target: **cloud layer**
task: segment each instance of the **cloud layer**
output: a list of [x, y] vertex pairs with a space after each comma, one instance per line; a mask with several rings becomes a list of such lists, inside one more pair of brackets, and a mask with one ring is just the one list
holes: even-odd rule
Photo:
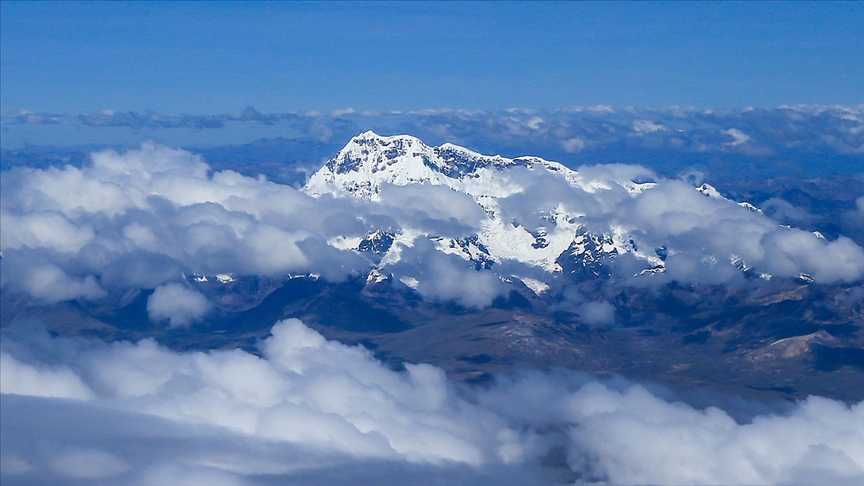
[[[103, 297], [105, 288], [155, 288], [189, 274], [235, 273], [249, 275], [277, 275], [317, 268], [336, 280], [364, 264], [355, 255], [330, 248], [320, 239], [328, 234], [320, 223], [343, 209], [319, 203], [292, 188], [226, 171], [210, 174], [208, 166], [193, 154], [148, 143], [138, 150], [120, 154], [110, 151], [93, 154], [92, 164], [84, 168], [16, 169], [3, 174], [2, 236], [4, 284], [48, 301]], [[167, 311], [168, 299], [183, 299], [191, 314], [177, 321], [189, 321], [203, 313], [204, 305], [189, 294], [157, 292], [151, 299], [151, 314], [158, 319], [171, 317], [173, 311]], [[299, 244], [309, 240], [322, 249], [316, 252], [300, 250]]]
[[[864, 477], [864, 402], [852, 406], [812, 396], [784, 412], [754, 416], [739, 423], [719, 408], [700, 409], [651, 394], [645, 387], [624, 382], [598, 382], [574, 373], [528, 373], [500, 378], [493, 386], [467, 390], [448, 383], [442, 370], [428, 365], [408, 365], [403, 373], [388, 370], [365, 349], [328, 341], [295, 319], [276, 323], [257, 356], [240, 350], [177, 353], [149, 341], [112, 343], [32, 336], [26, 342], [4, 338], [0, 381], [3, 397], [2, 477], [4, 482], [87, 480], [93, 484], [142, 484], [214, 481], [227, 484], [259, 484], [328, 478], [335, 468], [362, 468], [367, 476], [382, 481], [400, 467], [404, 482], [421, 477], [537, 484], [555, 475], [585, 482], [688, 484], [854, 484]], [[102, 416], [98, 430], [76, 426], [96, 417]], [[47, 424], [61, 425], [55, 431], [43, 430]], [[34, 412], [44, 425], [33, 424]], [[48, 363], [34, 357], [53, 356]], [[123, 445], [111, 446], [122, 435]]]
[[[335, 242], [361, 238], [379, 229], [396, 234], [387, 271], [426, 297], [457, 302], [468, 307], [484, 307], [509, 290], [501, 282], [514, 276], [539, 279], [536, 269], [505, 257], [491, 270], [475, 271], [475, 262], [465, 260], [468, 254], [451, 245], [488, 230], [486, 213], [469, 195], [430, 185], [384, 186], [380, 203], [326, 196], [315, 199], [294, 188], [227, 170], [215, 172], [197, 155], [148, 142], [137, 150], [95, 152], [85, 167], [16, 168], [3, 173], [0, 211], [3, 287], [48, 303], [73, 299], [99, 300], [128, 289], [153, 289], [147, 308], [151, 319], [175, 326], [189, 325], [204, 317], [213, 304], [187, 285], [191, 276], [225, 274], [271, 276], [313, 272], [335, 282], [353, 275], [363, 277], [376, 262]], [[707, 283], [743, 283], [742, 268], [785, 278], [804, 273], [823, 283], [859, 281], [864, 275], [864, 250], [844, 235], [830, 241], [810, 233], [782, 226], [769, 217], [678, 180], [666, 179], [641, 166], [615, 164], [579, 167], [580, 182], [575, 186], [542, 171], [513, 169], [500, 179], [510, 187], [496, 202], [502, 238], [529, 238], [529, 246], [541, 232], [550, 231], [548, 239], [563, 238], [562, 252], [572, 239], [571, 222], [557, 228], [549, 224], [560, 212], [579, 217], [578, 223], [593, 234], [635, 238], [643, 253], [653, 257], [656, 248], [666, 248], [666, 274], [624, 281], [644, 285], [676, 280]], [[614, 261], [623, 277], [644, 271], [647, 262], [622, 255]], [[629, 180], [656, 181], [653, 188], [633, 194]], [[847, 213], [848, 224], [857, 222], [860, 210]]]
[[333, 152], [352, 136], [369, 128], [379, 133], [410, 133], [434, 145], [449, 142], [467, 146], [484, 153], [501, 153], [507, 156], [539, 155], [571, 165], [618, 162], [646, 164], [668, 177], [692, 168], [710, 172], [711, 178], [724, 177], [734, 178], [786, 174], [795, 171], [807, 176], [859, 172], [864, 148], [864, 120], [861, 107], [797, 105], [766, 109], [717, 110], [676, 107], [657, 109], [614, 109], [608, 106], [574, 107], [552, 110], [426, 110], [407, 112], [358, 112], [350, 109], [326, 113], [315, 112], [262, 114], [250, 106], [240, 113], [204, 116], [125, 113], [106, 111], [95, 113], [57, 114], [25, 112], [5, 113], [0, 118], [5, 134], [3, 149], [18, 149], [29, 144], [62, 146], [87, 144], [100, 139], [111, 145], [124, 144], [130, 147], [149, 137], [174, 145], [209, 146], [279, 137], [325, 145]]
[[[204, 352], [174, 352], [151, 340], [112, 343], [31, 333], [4, 333], [0, 358], [1, 423], [0, 474], [4, 483], [169, 484], [267, 484], [417, 481], [456, 484], [540, 484], [546, 482], [693, 484], [856, 484], [864, 478], [864, 403], [849, 405], [818, 397], [756, 413], [690, 406], [670, 394], [619, 380], [600, 382], [574, 372], [521, 372], [478, 389], [450, 383], [441, 368], [411, 363], [400, 373], [387, 368], [366, 349], [328, 341], [296, 319], [278, 322], [256, 353], [235, 349]], [[365, 276], [374, 265], [399, 257], [384, 267], [398, 281], [427, 298], [481, 308], [508, 292], [513, 275], [543, 293], [546, 270], [505, 259], [482, 271], [448, 243], [482, 232], [487, 216], [471, 197], [439, 186], [384, 187], [380, 203], [325, 196], [315, 199], [294, 188], [230, 171], [213, 172], [200, 156], [152, 143], [128, 152], [98, 151], [85, 167], [15, 168], [2, 177], [2, 291], [21, 292], [40, 304], [79, 298], [114, 306], [135, 290], [146, 290], [146, 312], [152, 322], [169, 327], [194, 326], [219, 313], [218, 305], [196, 289], [194, 276], [318, 274], [331, 281]], [[864, 251], [845, 236], [829, 241], [807, 232], [781, 226], [769, 217], [679, 180], [666, 179], [643, 167], [624, 164], [580, 167], [581, 183], [573, 187], [552, 176], [519, 169], [506, 176], [513, 189], [496, 203], [511, 227], [536, 228], [550, 223], [549, 207], [580, 214], [585, 227], [601, 234], [631, 234], [649, 251], [664, 247], [666, 274], [635, 276], [645, 264], [622, 254], [616, 259], [622, 285], [665, 283], [671, 280], [732, 284], [743, 280], [740, 263], [782, 277], [805, 272], [823, 282], [854, 281], [864, 275]], [[581, 321], [591, 327], [614, 324], [615, 306], [560, 289]], [[392, 253], [381, 258], [349, 250], [341, 243], [380, 229], [393, 234]], [[623, 179], [654, 182], [649, 190], [632, 193]], [[639, 124], [645, 136], [662, 131], [652, 124]], [[860, 204], [847, 217], [857, 222]]]

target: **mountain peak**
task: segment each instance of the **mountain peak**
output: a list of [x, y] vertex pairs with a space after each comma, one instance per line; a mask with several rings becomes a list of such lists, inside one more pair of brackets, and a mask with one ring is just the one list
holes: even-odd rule
[[374, 199], [382, 182], [400, 185], [429, 182], [440, 184], [438, 169], [435, 165], [437, 157], [434, 150], [415, 137], [406, 135], [382, 136], [370, 130], [355, 137], [333, 158], [311, 177], [306, 186], [306, 191], [316, 196], [327, 192], [337, 192], [346, 191], [350, 194], [366, 199]]
[[385, 135], [381, 135], [371, 130], [368, 130], [352, 138], [350, 142], [341, 151], [349, 150], [353, 147], [365, 147], [370, 148], [379, 147], [393, 147], [426, 145], [416, 137], [407, 134]]
[[382, 136], [377, 134], [377, 133], [370, 129], [357, 135], [355, 138], [361, 139], [378, 138], [382, 138]]
[[451, 143], [445, 143], [437, 147], [430, 147], [417, 138], [409, 135], [383, 136], [369, 130], [354, 137], [341, 151], [310, 178], [303, 190], [314, 196], [327, 193], [346, 194], [365, 199], [377, 199], [381, 183], [400, 185], [429, 183], [435, 185], [445, 185], [457, 190], [474, 194], [464, 187], [465, 180], [490, 177], [480, 177], [480, 172], [494, 173], [500, 170], [519, 166], [530, 167], [538, 165], [564, 176], [571, 181], [576, 181], [576, 173], [560, 164], [534, 157], [506, 158], [500, 155], [486, 156]]
[[352, 142], [375, 141], [384, 144], [388, 144], [398, 140], [406, 140], [419, 142], [419, 139], [410, 135], [402, 134], [388, 136], [380, 135], [372, 130], [368, 130], [363, 132], [352, 138]]

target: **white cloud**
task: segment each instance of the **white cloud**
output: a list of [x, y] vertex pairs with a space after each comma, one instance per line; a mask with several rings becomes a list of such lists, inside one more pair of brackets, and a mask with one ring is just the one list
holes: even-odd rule
[[172, 283], [157, 287], [147, 302], [147, 311], [151, 320], [155, 322], [169, 320], [169, 327], [180, 327], [189, 325], [201, 319], [208, 311], [210, 306], [205, 296], [196, 291], [177, 283]]
[[284, 230], [270, 225], [263, 224], [258, 226], [247, 234], [245, 240], [246, 244], [251, 251], [249, 253], [252, 257], [252, 264], [249, 269], [256, 274], [283, 274], [294, 270], [308, 268], [309, 264], [308, 260], [298, 246], [297, 242], [311, 235], [305, 231], [293, 232]]
[[[557, 447], [566, 449], [568, 466], [584, 478], [616, 483], [860, 483], [864, 472], [864, 403], [851, 406], [813, 396], [784, 415], [765, 415], [740, 424], [719, 408], [699, 409], [661, 399], [638, 386], [570, 380], [563, 384], [546, 375], [506, 378], [466, 399], [437, 367], [407, 364], [404, 374], [388, 370], [365, 349], [330, 342], [295, 319], [277, 324], [257, 355], [242, 350], [176, 353], [150, 340], [104, 345], [57, 338], [61, 353], [0, 354], [0, 387], [4, 438], [2, 474], [25, 482], [62, 483], [77, 479], [99, 479], [130, 484], [254, 483], [257, 475], [325, 474], [333, 464], [375, 471], [384, 464], [405, 467], [422, 479], [427, 471], [498, 471], [536, 466]], [[485, 214], [471, 198], [444, 187], [384, 188], [382, 204], [308, 197], [292, 188], [226, 171], [213, 174], [198, 156], [147, 143], [139, 151], [94, 153], [92, 165], [81, 169], [14, 170], [3, 174], [2, 217], [3, 286], [48, 302], [103, 298], [114, 287], [153, 288], [147, 307], [150, 319], [184, 327], [205, 318], [211, 307], [203, 295], [176, 282], [181, 272], [277, 274], [330, 268], [335, 279], [367, 265], [354, 255], [324, 246], [329, 237], [365, 232], [375, 221], [458, 237], [481, 226]], [[632, 230], [647, 251], [665, 244], [669, 251], [666, 277], [726, 283], [742, 276], [727, 260], [740, 255], [750, 266], [784, 277], [806, 272], [821, 282], [856, 281], [864, 275], [864, 250], [849, 239], [823, 240], [721, 199], [705, 197], [681, 181], [668, 181], [637, 165], [581, 167], [580, 188], [564, 187], [523, 171], [513, 173], [523, 191], [503, 200], [500, 209], [523, 221], [548, 215], [537, 212], [546, 202], [563, 200], [586, 213], [585, 223], [601, 231]], [[507, 289], [492, 271], [476, 271], [460, 256], [440, 254], [428, 240], [402, 246], [404, 260], [391, 268], [397, 278], [412, 279], [424, 297], [484, 308]], [[615, 308], [610, 303], [575, 301], [582, 322], [600, 326], [614, 323]], [[9, 427], [28, 419], [49, 418], [55, 412], [64, 426], [41, 429], [57, 447], [42, 450], [23, 426]], [[634, 195], [616, 183], [623, 178], [657, 180], [655, 188]], [[103, 416], [114, 417], [100, 431], [77, 426]], [[150, 442], [149, 425], [169, 423], [158, 443]], [[864, 197], [848, 218], [856, 225], [864, 211]], [[584, 139], [575, 136], [568, 152], [585, 149]], [[122, 432], [133, 445], [113, 447]], [[52, 356], [51, 365], [24, 356]], [[46, 397], [24, 401], [11, 395]]]
[[490, 272], [477, 271], [454, 258], [441, 256], [443, 258], [430, 258], [428, 272], [420, 282], [418, 289], [421, 293], [441, 300], [451, 300], [468, 307], [482, 308], [489, 306], [496, 297], [502, 293], [503, 287], [498, 279]]
[[[471, 390], [469, 399], [447, 381], [442, 370], [428, 365], [408, 365], [402, 374], [390, 370], [374, 359], [369, 351], [327, 340], [295, 319], [276, 323], [269, 338], [261, 344], [261, 357], [240, 350], [176, 353], [153, 342], [101, 344], [54, 338], [64, 363], [54, 368], [24, 362], [2, 353], [4, 447], [2, 451], [4, 481], [67, 482], [73, 478], [106, 479], [132, 484], [254, 483], [263, 473], [283, 481], [322, 482], [339, 467], [356, 463], [373, 483], [393, 478], [393, 465], [402, 463], [404, 478], [452, 478], [458, 463], [477, 467], [462, 477], [464, 482], [539, 483], [546, 474], [536, 468], [556, 448], [564, 448], [567, 467], [585, 480], [621, 484], [764, 484], [794, 482], [802, 484], [854, 484], [864, 478], [864, 402], [852, 406], [813, 396], [780, 414], [759, 415], [741, 424], [716, 407], [701, 409], [659, 398], [641, 386], [620, 382], [598, 382], [576, 373], [543, 374], [535, 371], [498, 379], [493, 386]], [[68, 396], [85, 401], [69, 402], [18, 398], [14, 395]], [[47, 440], [53, 446], [44, 450], [33, 445]], [[87, 425], [100, 416], [99, 428]], [[52, 426], [59, 420], [69, 423], [64, 427]]]
[[642, 135], [648, 133], [652, 133], [665, 130], [667, 129], [664, 126], [653, 122], [648, 120], [637, 120], [633, 122], [633, 130], [638, 134]]
[[765, 234], [764, 241], [766, 255], [764, 260], [766, 271], [776, 275], [793, 275], [796, 271], [807, 273], [821, 282], [853, 282], [860, 279], [864, 273], [864, 250], [848, 238], [840, 236], [837, 240], [828, 242], [806, 231], [785, 229]]
[[[476, 464], [486, 461], [485, 443], [493, 440], [500, 424], [488, 423], [492, 431], [472, 422], [478, 411], [454, 397], [442, 370], [426, 365], [407, 365], [407, 374], [397, 374], [375, 361], [367, 350], [329, 341], [297, 320], [280, 321], [272, 330], [273, 336], [262, 344], [263, 359], [239, 350], [178, 354], [157, 346], [151, 339], [135, 344], [119, 343], [83, 354], [79, 363], [101, 400], [114, 400], [125, 409], [156, 415], [176, 421], [225, 427], [244, 434], [369, 458], [401, 458], [408, 461], [435, 463], [454, 461]], [[4, 370], [4, 379], [17, 384], [33, 376], [35, 368], [25, 365]], [[30, 388], [4, 386], [3, 393], [30, 394]], [[46, 371], [37, 378], [56, 381], [56, 372]]]
[[533, 130], [535, 130], [539, 129], [541, 124], [545, 123], [544, 119], [538, 116], [533, 116], [526, 124], [527, 126]]
[[[666, 276], [653, 280], [661, 283], [671, 278], [718, 283], [742, 279], [729, 262], [738, 257], [755, 270], [782, 277], [808, 273], [824, 283], [858, 281], [864, 274], [864, 250], [846, 238], [828, 241], [781, 228], [775, 221], [718, 198], [706, 198], [681, 181], [664, 180], [642, 166], [617, 164], [580, 167], [575, 186], [537, 170], [516, 168], [493, 180], [495, 185], [509, 184], [510, 194], [484, 209], [471, 196], [434, 185], [383, 186], [381, 203], [369, 204], [345, 198], [313, 198], [288, 186], [227, 171], [212, 173], [201, 157], [150, 143], [122, 154], [111, 151], [94, 153], [92, 163], [82, 168], [12, 169], [2, 177], [2, 220], [3, 288], [23, 292], [47, 302], [81, 298], [95, 301], [117, 288], [154, 288], [180, 280], [182, 274], [278, 275], [314, 272], [334, 280], [368, 271], [372, 263], [363, 256], [328, 246], [325, 242], [337, 238], [356, 238], [378, 228], [455, 239], [481, 233], [489, 219], [485, 210], [501, 212], [502, 221], [512, 220], [533, 231], [543, 226], [555, 243], [534, 253], [558, 251], [570, 244], [545, 220], [564, 210], [594, 233], [631, 234], [645, 254], [665, 245], [670, 250]], [[503, 289], [488, 272], [475, 272], [448, 258], [437, 268], [420, 262], [429, 252], [418, 252], [411, 270], [394, 268], [393, 272], [418, 280], [418, 290], [430, 299], [453, 300], [471, 307], [489, 304]], [[625, 180], [657, 181], [652, 189], [636, 191]], [[852, 211], [842, 222], [854, 230], [860, 211]], [[769, 206], [789, 216], [805, 217], [778, 203]], [[575, 137], [571, 148], [584, 149], [584, 139]], [[552, 268], [557, 255], [546, 255], [546, 268]], [[202, 313], [194, 311], [187, 320], [193, 320]], [[524, 231], [517, 236], [528, 238], [535, 238]]]
[[7, 281], [14, 278], [16, 284], [30, 295], [36, 299], [50, 303], [80, 298], [89, 299], [98, 299], [108, 294], [101, 288], [92, 275], [88, 275], [82, 278], [70, 276], [61, 269], [52, 264], [36, 264], [23, 268], [16, 268], [12, 263], [13, 269], [7, 272]]
[[806, 272], [824, 283], [853, 282], [861, 279], [864, 274], [864, 249], [843, 236], [832, 242], [822, 239], [809, 232], [785, 227], [764, 215], [750, 211], [722, 198], [706, 197], [694, 190], [690, 185], [680, 181], [661, 181], [656, 187], [631, 200], [625, 200], [611, 215], [611, 221], [636, 230], [640, 233], [642, 245], [654, 248], [666, 245], [671, 253], [666, 265], [667, 277], [690, 281], [709, 281], [717, 283], [740, 277], [740, 273], [730, 271], [730, 259], [740, 257], [751, 268], [777, 276], [790, 277]]
[[842, 216], [842, 220], [846, 228], [854, 232], [864, 232], [864, 195], [856, 199], [856, 208], [847, 212]]
[[54, 212], [38, 212], [25, 215], [19, 215], [0, 209], [0, 218], [3, 222], [3, 230], [0, 234], [0, 252], [25, 247], [35, 248], [42, 247], [49, 247], [61, 253], [75, 254], [96, 236], [92, 228], [87, 224], [79, 226], [72, 223], [62, 215]]
[[[444, 185], [420, 184], [408, 186], [398, 186], [390, 184], [385, 184], [381, 186], [382, 212], [388, 213], [403, 226], [421, 228], [436, 234], [458, 235], [462, 232], [477, 231], [486, 215], [483, 210], [470, 195], [456, 191]], [[368, 208], [373, 210], [378, 208]]]
[[734, 128], [732, 128], [722, 132], [732, 137], [734, 141], [725, 144], [733, 147], [741, 145], [749, 141], [751, 137], [739, 130]]
[[66, 367], [38, 369], [31, 365], [20, 362], [7, 353], [0, 353], [0, 392], [8, 394], [16, 394], [47, 397], [56, 397], [74, 399], [85, 399], [92, 398], [93, 394], [77, 375]]
[[580, 137], [575, 137], [561, 141], [561, 145], [566, 153], [575, 153], [580, 151], [584, 149], [586, 145], [585, 141]]
[[599, 104], [595, 106], [587, 108], [588, 111], [591, 111], [597, 113], [613, 113], [616, 111], [611, 107], [612, 106]]
[[577, 308], [577, 313], [581, 321], [593, 326], [602, 326], [614, 323], [615, 306], [607, 302], [597, 301], [595, 302], [588, 302], [583, 304]]
[[760, 208], [768, 214], [772, 218], [784, 223], [804, 225], [808, 224], [815, 219], [813, 215], [809, 214], [806, 210], [797, 207], [781, 199], [775, 198], [771, 198], [760, 204]]
[[196, 155], [146, 142], [141, 148], [121, 154], [111, 151], [93, 153], [91, 164], [82, 168], [14, 169], [4, 173], [2, 180], [2, 232], [0, 236], [0, 251], [4, 255], [3, 288], [23, 291], [43, 300], [54, 301], [77, 298], [98, 299], [105, 295], [101, 285], [153, 288], [179, 278], [182, 272], [270, 275], [309, 271], [310, 266], [335, 268], [326, 274], [336, 280], [367, 264], [359, 258], [351, 259], [339, 255], [339, 251], [302, 250], [297, 245], [329, 230], [325, 224], [333, 215], [351, 211], [349, 203], [332, 204], [318, 202], [292, 188], [228, 171], [209, 174], [209, 167]]
[[[849, 408], [841, 403], [817, 397], [805, 399], [789, 416], [758, 416], [750, 424], [738, 424], [720, 409], [710, 407], [704, 410], [696, 410], [683, 404], [665, 402], [638, 386], [618, 391], [595, 384], [590, 384], [569, 397], [568, 407], [579, 426], [571, 429], [570, 438], [580, 446], [579, 452], [589, 452], [594, 467], [605, 472], [610, 482], [617, 484], [651, 483], [656, 484], [755, 484], [818, 481], [838, 484], [861, 476], [864, 465], [864, 443], [860, 439], [864, 429], [864, 402]], [[578, 453], [570, 455], [571, 465], [583, 465], [586, 458]], [[825, 461], [820, 465], [814, 462], [816, 455]]]
[[352, 114], [356, 113], [356, 109], [350, 107], [348, 108], [339, 110], [335, 110], [331, 112], [331, 116], [335, 117], [339, 117], [343, 116], [347, 114]]

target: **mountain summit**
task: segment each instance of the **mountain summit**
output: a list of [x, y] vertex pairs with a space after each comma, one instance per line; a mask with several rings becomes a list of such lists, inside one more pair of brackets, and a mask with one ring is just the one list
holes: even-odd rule
[[344, 193], [367, 200], [380, 200], [380, 189], [382, 184], [404, 185], [428, 183], [434, 185], [446, 185], [458, 191], [474, 195], [496, 196], [508, 189], [488, 184], [495, 174], [506, 168], [523, 167], [531, 169], [537, 166], [561, 175], [570, 183], [579, 182], [578, 174], [559, 163], [547, 161], [537, 157], [521, 157], [510, 159], [499, 155], [485, 156], [460, 146], [448, 143], [435, 147], [430, 147], [415, 137], [407, 135], [381, 136], [371, 131], [367, 131], [353, 138], [341, 151], [310, 178], [304, 189], [308, 193], [315, 196], [327, 193]]

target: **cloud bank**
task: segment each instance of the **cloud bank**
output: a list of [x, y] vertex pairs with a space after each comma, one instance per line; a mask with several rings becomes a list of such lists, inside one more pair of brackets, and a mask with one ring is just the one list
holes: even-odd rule
[[701, 409], [651, 393], [645, 387], [621, 381], [599, 382], [571, 372], [548, 373], [531, 372], [500, 378], [489, 387], [465, 389], [448, 382], [442, 370], [428, 365], [407, 365], [404, 372], [391, 371], [373, 358], [368, 350], [327, 340], [295, 319], [278, 322], [256, 356], [245, 351], [173, 352], [151, 341], [106, 343], [40, 335], [15, 340], [4, 335], [0, 381], [3, 433], [0, 454], [3, 484], [84, 480], [92, 484], [197, 484], [214, 481], [224, 484], [317, 483], [340, 472], [361, 471], [370, 482], [452, 480], [457, 484], [481, 481], [533, 485], [557, 478], [580, 482], [676, 484], [858, 484], [864, 476], [864, 402], [850, 406], [813, 396], [782, 412], [755, 415], [739, 423], [718, 407]]
[[[15, 168], [4, 172], [0, 186], [2, 288], [47, 303], [76, 299], [99, 301], [132, 289], [154, 290], [147, 305], [151, 320], [175, 326], [193, 325], [211, 311], [214, 304], [187, 284], [194, 275], [252, 275], [269, 277], [314, 273], [332, 281], [366, 276], [372, 267], [395, 259], [386, 271], [427, 298], [454, 301], [468, 307], [484, 307], [509, 291], [502, 281], [515, 276], [539, 279], [536, 269], [506, 256], [489, 270], [481, 268], [454, 244], [488, 230], [485, 210], [469, 196], [438, 185], [384, 186], [380, 203], [328, 196], [317, 199], [291, 187], [229, 171], [212, 171], [200, 156], [149, 142], [137, 150], [95, 152], [85, 167]], [[701, 193], [682, 180], [666, 179], [641, 166], [614, 164], [579, 167], [580, 181], [576, 187], [543, 172], [513, 169], [500, 181], [510, 188], [496, 201], [503, 238], [529, 238], [531, 246], [543, 231], [569, 245], [571, 221], [556, 229], [549, 224], [562, 211], [578, 216], [578, 223], [594, 234], [621, 237], [629, 233], [648, 256], [665, 247], [665, 274], [629, 278], [644, 271], [646, 263], [625, 253], [614, 260], [625, 284], [650, 285], [672, 281], [733, 284], [744, 281], [742, 268], [783, 278], [806, 274], [821, 283], [856, 282], [864, 277], [864, 250], [844, 235], [831, 241], [804, 231], [783, 226], [761, 212], [743, 207], [703, 188]], [[339, 243], [362, 239], [378, 229], [396, 235], [386, 260]], [[652, 189], [631, 193], [628, 180], [654, 181]], [[846, 216], [851, 224], [859, 219], [860, 207]], [[588, 319], [607, 320], [593, 309]]]
[[[198, 156], [150, 143], [122, 155], [112, 151], [93, 153], [92, 164], [83, 168], [15, 169], [5, 173], [2, 182], [2, 240], [4, 287], [27, 291], [31, 296], [51, 301], [104, 296], [104, 288], [155, 288], [176, 280], [183, 275], [232, 273], [250, 275], [273, 275], [306, 271], [314, 267], [337, 280], [364, 264], [354, 255], [328, 247], [321, 239], [327, 234], [320, 222], [344, 209], [321, 204], [292, 188], [226, 171], [209, 175], [209, 168]], [[168, 310], [168, 293], [158, 292], [151, 297], [151, 314], [158, 319], [169, 318], [183, 306], [191, 313], [176, 322], [191, 321], [203, 314], [204, 304], [190, 294], [173, 293], [172, 300], [185, 295], [185, 303]], [[309, 240], [325, 250], [314, 252], [301, 250], [300, 245]], [[341, 260], [345, 265], [330, 265]]]
[[209, 307], [206, 297], [202, 294], [176, 283], [158, 286], [148, 299], [147, 310], [150, 319], [156, 322], [167, 319], [170, 327], [185, 326], [202, 318], [207, 312]]

